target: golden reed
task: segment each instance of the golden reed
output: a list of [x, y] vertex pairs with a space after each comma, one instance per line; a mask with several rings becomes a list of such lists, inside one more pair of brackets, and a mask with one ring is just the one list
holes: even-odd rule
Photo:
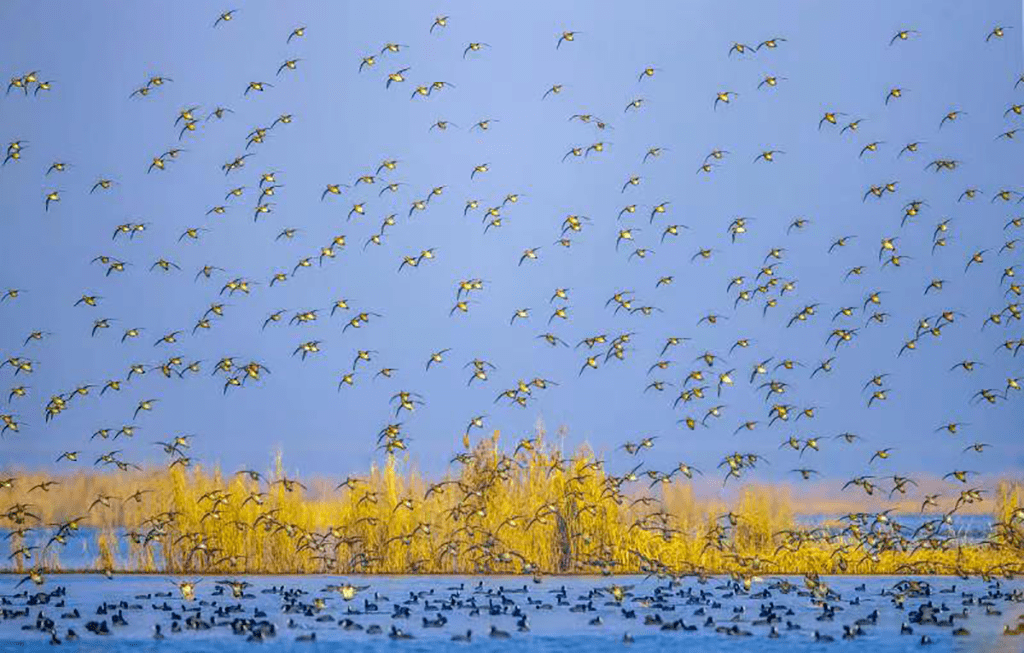
[[[697, 498], [687, 480], [609, 475], [593, 453], [585, 449], [566, 459], [540, 436], [512, 454], [500, 452], [498, 433], [459, 458], [460, 472], [432, 485], [390, 455], [362, 478], [338, 489], [323, 480], [306, 485], [284, 477], [279, 455], [269, 479], [209, 472], [195, 466], [116, 474], [76, 474], [53, 479], [39, 474], [24, 474], [0, 496], [27, 508], [22, 524], [8, 522], [12, 566], [20, 570], [34, 566], [60, 571], [61, 541], [52, 541], [44, 550], [24, 551], [20, 528], [44, 529], [72, 541], [84, 527], [99, 528], [97, 570], [201, 574], [294, 573], [458, 574], [466, 573], [589, 574], [649, 573], [670, 575], [728, 573], [747, 578], [770, 574], [890, 574], [907, 573], [1012, 574], [1024, 571], [1024, 494], [1020, 485], [1001, 481], [994, 502], [992, 534], [983, 542], [968, 542], [936, 511], [923, 531], [902, 526], [896, 513], [852, 512], [825, 529], [797, 526], [789, 493], [771, 486], [745, 485], [731, 504]], [[117, 554], [116, 537], [127, 538], [129, 555]], [[29, 489], [45, 480], [60, 482], [46, 491]]]

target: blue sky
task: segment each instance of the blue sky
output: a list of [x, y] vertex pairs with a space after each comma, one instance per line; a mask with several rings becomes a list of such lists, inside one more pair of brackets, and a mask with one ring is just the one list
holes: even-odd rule
[[[0, 370], [2, 386], [31, 385], [29, 398], [0, 397], [0, 414], [16, 415], [26, 425], [0, 442], [5, 466], [47, 467], [62, 450], [82, 450], [83, 468], [102, 452], [121, 447], [126, 460], [158, 464], [165, 459], [152, 443], [178, 433], [196, 433], [193, 454], [206, 464], [265, 467], [279, 448], [291, 473], [345, 475], [380, 459], [375, 434], [395, 417], [388, 397], [401, 390], [420, 392], [426, 404], [401, 417], [413, 464], [433, 474], [445, 470], [470, 418], [480, 414], [512, 444], [542, 419], [550, 431], [566, 426], [566, 451], [586, 443], [621, 468], [633, 465], [618, 445], [657, 434], [647, 465], [667, 469], [684, 460], [710, 472], [728, 452], [760, 452], [772, 463], [754, 475], [763, 480], [793, 479], [792, 467], [811, 467], [838, 481], [863, 473], [1019, 472], [1024, 458], [1019, 432], [1020, 392], [993, 406], [970, 403], [971, 394], [1020, 375], [1022, 357], [993, 351], [1003, 341], [1024, 336], [1019, 321], [981, 328], [984, 318], [1011, 303], [1002, 271], [1021, 262], [1020, 249], [998, 251], [1023, 231], [1002, 228], [1024, 208], [990, 199], [1000, 189], [1023, 191], [1020, 140], [995, 138], [1024, 122], [1006, 109], [1023, 101], [1019, 3], [900, 2], [868, 10], [858, 3], [652, 2], [643, 12], [612, 1], [481, 7], [469, 2], [365, 4], [248, 2], [214, 29], [219, 10], [207, 4], [5, 2], [0, 19], [14, 28], [0, 45], [3, 79], [37, 70], [51, 91], [0, 96], [0, 142], [27, 141], [22, 158], [0, 169], [3, 251], [0, 286], [28, 291], [0, 305], [0, 353], [37, 361], [30, 377]], [[46, 425], [42, 408], [51, 395], [125, 376], [131, 363], [156, 364], [175, 354], [204, 363], [201, 374], [169, 381], [153, 371], [112, 396], [97, 389]], [[752, 363], [770, 357], [798, 360], [805, 366], [768, 375], [790, 385], [784, 403], [817, 407], [815, 417], [766, 428], [769, 403], [747, 382]], [[735, 308], [729, 279], [743, 274], [748, 289], [771, 248], [785, 248], [776, 275], [797, 285], [763, 316], [763, 297]], [[685, 377], [705, 350], [724, 356], [711, 373], [736, 368], [736, 385], [716, 397], [714, 375], [706, 399], [672, 409]], [[625, 358], [578, 374], [587, 354], [572, 346], [588, 335], [635, 332]], [[225, 395], [211, 365], [226, 355], [264, 363], [272, 374]], [[965, 315], [909, 355], [895, 356], [921, 319], [949, 308]], [[558, 382], [521, 408], [493, 402], [501, 391], [537, 376]], [[486, 279], [468, 314], [449, 318], [459, 279]], [[398, 159], [397, 169], [321, 202], [324, 186], [373, 174], [384, 159]], [[605, 300], [626, 288], [635, 291], [634, 305], [659, 307], [650, 317], [614, 313]], [[253, 221], [261, 172], [277, 172], [273, 211]], [[383, 316], [342, 333], [349, 314], [327, 318], [334, 300]], [[92, 432], [133, 422], [141, 428], [131, 442], [88, 441]], [[522, 197], [502, 210], [503, 225], [484, 234], [483, 211], [512, 193]], [[590, 218], [568, 249], [554, 244], [569, 214]], [[868, 409], [864, 382], [884, 372], [890, 399]], [[355, 387], [336, 388], [359, 349], [380, 352], [358, 371]], [[864, 297], [877, 289], [889, 320], [865, 327]], [[819, 454], [778, 450], [789, 436], [823, 438]], [[259, 281], [249, 296], [218, 297], [222, 285], [235, 276]], [[723, 417], [691, 432], [676, 422], [724, 404]], [[693, 338], [665, 356], [673, 366], [647, 374], [669, 335]], [[190, 332], [210, 304], [221, 300], [228, 306], [210, 331]], [[903, 266], [880, 266], [879, 242], [896, 236]], [[824, 341], [836, 327], [859, 328], [857, 339], [835, 352]], [[615, 237], [629, 227], [651, 255], [638, 261]], [[294, 116], [247, 150], [247, 134], [283, 114]], [[178, 111], [197, 105], [198, 129], [179, 140]], [[342, 234], [348, 245], [321, 268], [315, 264], [320, 248]], [[467, 385], [474, 357], [496, 365], [487, 382]], [[146, 172], [152, 158], [175, 146], [185, 150], [162, 171]], [[403, 257], [436, 247], [436, 259], [396, 273]], [[314, 257], [313, 267], [269, 288], [274, 272], [291, 271], [302, 257]], [[773, 37], [787, 40], [752, 54], [728, 53], [734, 41], [755, 45]], [[717, 148], [730, 152], [709, 175], [695, 174], [707, 154]], [[397, 218], [381, 246], [362, 246], [392, 212]], [[567, 150], [607, 142], [601, 155], [560, 161]], [[144, 235], [111, 240], [116, 225], [148, 222]], [[100, 254], [131, 262], [126, 272], [106, 277]], [[951, 218], [948, 245], [932, 253], [934, 227]], [[173, 79], [142, 98], [128, 96], [154, 75]], [[308, 340], [323, 340], [321, 353], [302, 361], [291, 352]], [[869, 186], [898, 180], [897, 192], [861, 201]], [[293, 312], [322, 309], [313, 325], [287, 326]], [[438, 80], [454, 87], [410, 100], [415, 87]], [[961, 161], [955, 171], [935, 173], [924, 168], [934, 158]], [[445, 190], [410, 218], [409, 205], [440, 185]], [[818, 314], [788, 329], [792, 314], [817, 302]], [[248, 151], [246, 167], [225, 176], [220, 165]], [[748, 232], [731, 243], [728, 224], [748, 216]], [[451, 347], [443, 365], [423, 370], [430, 352]], [[950, 420], [969, 423], [956, 437], [933, 431]], [[906, 202], [926, 201], [916, 218], [901, 226]], [[571, 345], [552, 349], [536, 336], [550, 330]], [[834, 372], [808, 378], [819, 362], [835, 354]], [[852, 447], [830, 439], [845, 430], [866, 438]], [[965, 358], [984, 362], [973, 374], [949, 369]], [[407, 81], [384, 88], [387, 73], [408, 67]], [[156, 409], [132, 421], [136, 403], [153, 397]], [[177, 242], [190, 226], [209, 229], [197, 242]], [[568, 120], [574, 114], [596, 114], [609, 128]], [[161, 257], [182, 267], [166, 275], [149, 267]], [[554, 307], [566, 304], [571, 319], [545, 324]], [[196, 270], [208, 263], [226, 270], [195, 282]], [[659, 242], [667, 224], [686, 224], [679, 237]], [[83, 294], [103, 296], [96, 308], [72, 306]], [[152, 343], [175, 329], [185, 331], [175, 346]], [[118, 181], [108, 193], [88, 191], [103, 176]], [[890, 461], [867, 464], [873, 451], [892, 446]], [[268, 313], [284, 309], [284, 322], [260, 330]], [[643, 391], [655, 378], [676, 384], [662, 393]], [[994, 445], [982, 455], [961, 451], [976, 440]], [[111, 318], [111, 328], [90, 338], [93, 320]], [[985, 263], [963, 271], [969, 256], [984, 248]], [[518, 265], [523, 250], [539, 246], [540, 259]], [[947, 280], [942, 292], [921, 294], [932, 278]], [[847, 234], [858, 236], [830, 256], [829, 244]], [[836, 126], [817, 127], [825, 112], [841, 112]], [[242, 94], [253, 80], [274, 84], [261, 93]], [[853, 305], [855, 317], [832, 322], [836, 309]], [[758, 430], [732, 435], [748, 418], [762, 422]], [[783, 151], [772, 164], [753, 159], [771, 148]], [[766, 74], [786, 78], [774, 88], [757, 88]], [[569, 302], [549, 302], [555, 288], [569, 288]], [[728, 317], [714, 326], [696, 323], [710, 312]], [[713, 106], [717, 92], [738, 93], [728, 105]], [[122, 332], [143, 326], [137, 341], [121, 344]], [[222, 120], [205, 120], [217, 105], [232, 109]], [[445, 29], [428, 31], [436, 15], [451, 16]], [[1011, 26], [1005, 38], [985, 39], [996, 25]], [[45, 194], [60, 189], [62, 199], [44, 211]], [[663, 201], [669, 210], [649, 224], [650, 209]], [[900, 29], [917, 30], [909, 40], [888, 44]], [[529, 307], [531, 317], [508, 324], [514, 310]], [[972, 186], [984, 191], [975, 201], [957, 201]], [[36, 329], [53, 333], [41, 342], [23, 342]], [[44, 174], [55, 160], [71, 163], [67, 171]], [[300, 230], [291, 241], [274, 239], [287, 226]], [[355, 202], [365, 202], [366, 215], [346, 218]], [[896, 156], [913, 140], [922, 142], [917, 154]], [[786, 231], [797, 216], [811, 221], [804, 230]], [[391, 379], [371, 377], [384, 366], [398, 369]], [[715, 250], [709, 260], [690, 260], [701, 247]], [[616, 219], [621, 207], [636, 203], [637, 214]], [[884, 103], [893, 87], [907, 89], [901, 99]], [[566, 30], [579, 32], [572, 43], [555, 44]], [[481, 209], [462, 215], [468, 199], [479, 199]], [[372, 53], [377, 63], [359, 72], [360, 59]], [[844, 282], [846, 271], [860, 264], [865, 273]], [[488, 117], [496, 121], [485, 131], [469, 127]], [[379, 54], [385, 43], [403, 44], [399, 52]], [[459, 127], [427, 131], [442, 118]], [[396, 193], [378, 193], [391, 181], [403, 182]], [[875, 153], [857, 154], [872, 141], [883, 141]], [[299, 59], [296, 70], [275, 71], [289, 59]], [[470, 41], [490, 46], [462, 55]], [[740, 337], [753, 343], [728, 354]], [[652, 146], [666, 151], [643, 163]], [[553, 83], [565, 89], [542, 100]], [[963, 114], [939, 128], [951, 110]], [[299, 25], [307, 34], [285, 42]], [[632, 174], [642, 183], [621, 190]]]

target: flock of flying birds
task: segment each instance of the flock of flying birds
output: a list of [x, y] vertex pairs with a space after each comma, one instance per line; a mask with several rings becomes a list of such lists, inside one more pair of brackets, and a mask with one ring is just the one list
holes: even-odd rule
[[[570, 253], [588, 241], [640, 265], [653, 257], [672, 269], [651, 275], [645, 288], [608, 288], [606, 324], [574, 324], [573, 289], [557, 285], [533, 307], [508, 306], [506, 323], [493, 325], [495, 334], [538, 324], [544, 332], [513, 332], [567, 356], [558, 376], [528, 375], [493, 391], [479, 412], [458, 419], [466, 450], [454, 458], [461, 465], [474, 461], [469, 436], [486, 428], [488, 404], [527, 408], [546, 390], [636, 358], [650, 380], [635, 395], [661, 394], [684, 432], [710, 428], [725, 443], [731, 435], [767, 431], [773, 458], [789, 456], [795, 481], [820, 476], [812, 461], [834, 448], [836, 456], [863, 456], [866, 472], [843, 484], [872, 496], [905, 497], [918, 483], [887, 464], [897, 448], [871, 446], [862, 453], [857, 425], [839, 434], [789, 434], [818, 417], [817, 405], [791, 401], [799, 385], [804, 394], [858, 354], [858, 341], [871, 329], [905, 333], [893, 357], [930, 356], [949, 359], [949, 374], [973, 376], [981, 369], [997, 370], [1005, 382], [977, 386], [966, 399], [975, 413], [1021, 402], [1018, 354], [1024, 349], [1018, 255], [1024, 215], [1012, 215], [1024, 198], [1020, 189], [962, 185], [958, 154], [937, 152], [903, 134], [872, 133], [870, 120], [831, 107], [806, 128], [858, 141], [850, 162], [885, 155], [948, 179], [943, 196], [913, 197], [896, 177], [880, 180], [849, 201], [858, 204], [901, 198], [875, 253], [853, 263], [842, 254], [861, 234], [829, 218], [797, 217], [779, 226], [779, 244], [727, 279], [706, 281], [699, 265], [764, 228], [754, 217], [730, 217], [716, 242], [668, 253], [690, 227], [676, 221], [678, 200], [649, 198], [640, 203], [645, 176], [627, 172], [619, 190], [622, 206], [607, 206], [601, 215], [568, 215], [552, 229], [552, 242], [506, 253], [508, 267], [543, 266], [553, 250]], [[230, 302], [244, 303], [251, 295], [287, 291], [336, 260], [388, 250], [389, 235], [429, 213], [452, 192], [448, 184], [432, 185], [401, 200], [412, 180], [399, 181], [404, 162], [397, 156], [369, 162], [352, 178], [326, 180], [310, 194], [343, 213], [338, 231], [286, 265], [271, 269], [256, 260], [246, 273], [219, 268], [216, 251], [204, 251], [211, 263], [189, 270], [175, 262], [175, 247], [202, 245], [223, 215], [245, 211], [254, 223], [274, 218], [277, 198], [295, 181], [258, 153], [268, 138], [286, 138], [296, 115], [285, 113], [254, 127], [215, 174], [225, 187], [207, 212], [169, 235], [164, 224], [128, 220], [110, 231], [110, 252], [81, 252], [99, 273], [70, 279], [82, 287], [70, 301], [82, 315], [88, 337], [120, 340], [128, 358], [146, 351], [146, 362], [125, 362], [103, 379], [71, 379], [65, 388], [41, 394], [30, 382], [38, 366], [47, 364], [47, 341], [56, 333], [81, 329], [77, 324], [43, 324], [25, 335], [5, 331], [0, 372], [12, 385], [0, 400], [0, 428], [5, 439], [59, 429], [64, 414], [127, 392], [151, 375], [175, 383], [215, 383], [225, 402], [252, 385], [276, 382], [265, 357], [200, 353], [203, 333], [216, 329], [290, 329], [296, 336], [276, 374], [303, 375], [303, 361], [327, 356], [337, 368], [337, 391], [376, 380], [397, 383], [389, 400], [391, 419], [377, 434], [376, 447], [390, 454], [407, 450], [409, 425], [429, 398], [432, 375], [441, 366], [464, 366], [464, 389], [487, 387], [503, 370], [451, 342], [422, 348], [422, 386], [406, 386], [411, 374], [387, 365], [387, 351], [348, 348], [345, 341], [356, 331], [388, 328], [387, 308], [337, 296], [311, 307], [273, 311], [255, 324], [232, 323]], [[38, 200], [41, 216], [54, 221], [87, 196], [117, 193], [118, 178], [92, 175], [87, 161], [50, 160], [26, 138], [7, 142], [0, 177], [15, 166], [36, 168], [47, 189]], [[121, 275], [178, 275], [181, 291], [206, 296], [209, 306], [188, 323], [156, 324], [143, 313], [108, 314], [105, 303]], [[52, 453], [57, 474], [83, 467], [125, 471], [140, 468], [128, 444], [163, 401], [156, 393], [140, 396], [120, 426], [100, 427], [77, 448]], [[396, 41], [351, 62], [358, 75], [381, 77], [379, 92], [414, 102], [462, 90], [449, 82], [418, 78], [414, 52]], [[655, 340], [643, 325], [665, 311], [653, 298], [685, 277], [726, 296], [732, 313], [706, 312], [696, 324], [679, 325], [675, 334]], [[810, 322], [828, 325], [819, 360], [799, 360], [777, 350], [756, 330], [738, 335], [724, 352], [704, 348], [701, 338], [728, 328], [730, 316], [752, 312], [765, 329], [805, 329]], [[235, 114], [230, 105], [208, 107], [201, 98], [166, 118], [178, 144], [137, 164], [152, 177], [189, 165], [188, 148], [201, 146], [200, 133]], [[801, 251], [800, 233], [815, 229], [835, 232], [823, 273], [842, 277], [840, 302], [799, 299], [800, 280], [787, 274], [787, 261]], [[991, 442], [964, 442], [955, 467], [943, 475], [950, 490], [921, 497], [921, 509], [943, 512], [927, 536], [946, 526], [962, 506], [983, 501], [992, 491], [975, 483], [974, 457], [988, 454]], [[930, 279], [919, 289], [929, 307], [920, 316], [907, 316], [911, 306], [890, 303], [886, 286], [862, 287], [858, 278], [878, 269], [897, 275], [924, 267], [928, 256], [957, 274]], [[726, 454], [704, 472], [691, 462], [643, 469], [652, 486], [716, 472], [724, 484], [738, 481], [767, 460], [762, 446]], [[975, 226], [942, 215], [955, 207], [977, 212], [973, 202], [1007, 213], [1001, 239], [964, 253], [956, 247], [958, 233]], [[517, 190], [489, 200], [466, 197], [455, 218], [478, 218], [485, 238], [497, 238], [529, 194]], [[302, 78], [306, 25], [281, 34], [293, 54], [260, 80], [238, 80], [239, 102], [255, 102], [285, 76]], [[727, 165], [785, 166], [787, 151], [773, 146], [749, 154], [720, 149], [699, 153], [685, 173], [712, 177]], [[586, 112], [566, 114], [567, 122], [592, 130], [590, 141], [564, 150], [564, 165], [612, 156], [610, 120]], [[60, 84], [38, 70], [11, 76], [5, 101], [60, 102]], [[490, 296], [485, 274], [454, 280], [445, 310], [454, 322]], [[707, 99], [707, 113], [725, 113], [757, 93], [786, 93], [787, 77], [768, 73], [749, 91], [720, 90]], [[998, 344], [983, 361], [943, 346], [945, 334], [959, 329], [998, 334]], [[770, 33], [757, 42], [724, 44], [721, 55], [729, 60], [759, 56], [770, 67], [773, 51], [801, 45]], [[416, 251], [394, 254], [396, 277], [385, 282], [400, 294], [402, 280], [444, 255], [444, 248], [427, 244]], [[618, 121], [640, 114], [657, 89], [661, 66], [648, 65], [629, 81], [639, 95], [613, 115]], [[902, 391], [892, 372], [881, 370], [863, 380], [863, 406], [874, 410]], [[632, 459], [656, 448], [662, 433], [620, 443], [631, 471], [617, 477], [616, 496], [642, 473]], [[173, 434], [145, 444], [163, 449], [170, 467], [192, 465], [192, 435]], [[1015, 140], [1024, 111], [1024, 100], [998, 110], [1007, 127], [979, 149]], [[155, 102], [174, 78], [160, 74], [125, 92], [125, 102]], [[3, 492], [19, 481], [0, 478], [0, 516], [18, 527], [33, 519], [31, 504], [4, 505]], [[155, 231], [166, 238], [166, 255], [153, 261], [135, 259], [132, 247]], [[586, 32], [567, 30], [551, 36], [550, 58], [587, 45]], [[10, 284], [0, 294], [0, 320], [7, 321], [33, 286]], [[896, 85], [865, 104], [865, 112], [887, 111], [913, 94]], [[981, 315], [963, 307], [977, 286], [1005, 298]], [[907, 28], [876, 44], [880, 48], [912, 48], [929, 36]], [[485, 65], [489, 43], [471, 40], [463, 48], [461, 65]], [[652, 166], [683, 148], [655, 145], [629, 165]], [[972, 116], [960, 108], [935, 118], [934, 131], [953, 130]], [[990, 49], [1003, 40], [1009, 27], [995, 25], [988, 34], [962, 36]], [[443, 171], [475, 180], [491, 174], [491, 161], [482, 161], [465, 170]], [[457, 17], [439, 16], [423, 28], [441, 40]], [[557, 83], [537, 92], [537, 103], [570, 95], [568, 85]], [[226, 31], [245, 16], [243, 9], [219, 14], [212, 27]], [[972, 431], [966, 420], [927, 426], [950, 436]], [[741, 408], [729, 398], [743, 385], [763, 403]], [[501, 118], [483, 117], [466, 128], [481, 135], [501, 126]], [[301, 226], [281, 228], [276, 243], [301, 242]], [[538, 438], [525, 437], [508, 460], [539, 445]], [[440, 118], [425, 128], [433, 133], [461, 127]], [[78, 528], [64, 523], [54, 534], [58, 545]], [[1024, 87], [1023, 76], [1006, 80], [1015, 93]], [[45, 494], [60, 477], [32, 488]], [[5, 265], [0, 270], [8, 280], [18, 272]], [[302, 484], [282, 477], [287, 490]], [[329, 335], [310, 336], [316, 326]]]

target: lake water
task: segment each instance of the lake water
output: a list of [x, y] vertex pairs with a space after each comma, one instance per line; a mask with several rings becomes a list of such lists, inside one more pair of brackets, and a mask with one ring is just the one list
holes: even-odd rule
[[[676, 650], [719, 651], [800, 651], [872, 649], [874, 653], [922, 650], [922, 635], [935, 642], [930, 651], [1024, 651], [1024, 637], [1003, 636], [1004, 625], [1015, 626], [1024, 612], [1024, 582], [928, 578], [929, 593], [907, 594], [900, 608], [890, 593], [900, 579], [888, 577], [851, 577], [823, 578], [835, 594], [824, 603], [813, 601], [800, 578], [765, 578], [746, 593], [725, 578], [685, 579], [670, 588], [666, 581], [639, 577], [544, 577], [539, 584], [520, 577], [247, 577], [246, 597], [234, 599], [229, 589], [219, 596], [215, 578], [202, 578], [196, 587], [196, 600], [183, 602], [172, 577], [71, 575], [49, 577], [42, 590], [67, 589], [44, 605], [26, 605], [38, 589], [28, 582], [15, 590], [19, 576], [0, 574], [0, 590], [5, 618], [0, 621], [0, 652], [51, 650], [50, 634], [37, 629], [39, 612], [55, 622], [54, 631], [62, 641], [71, 627], [81, 639], [63, 642], [70, 650], [120, 652], [177, 650], [196, 653], [254, 650], [443, 651], [466, 649], [539, 652], [587, 647], [589, 653], [611, 650], [660, 651]], [[350, 601], [326, 587], [346, 582], [367, 586]], [[260, 643], [249, 642], [250, 632], [273, 626], [275, 633]], [[634, 585], [620, 604], [614, 600], [609, 585]], [[86, 631], [87, 621], [104, 622], [111, 635], [98, 635]], [[860, 634], [844, 641], [844, 626], [852, 626], [861, 619]], [[471, 643], [452, 642], [453, 634], [473, 631]], [[399, 641], [388, 636], [393, 626], [413, 637]], [[154, 627], [159, 624], [167, 639], [153, 640]], [[668, 631], [664, 626], [681, 619], [686, 627]], [[498, 638], [488, 636], [492, 627], [509, 636]], [[815, 630], [835, 641], [815, 641]], [[96, 609], [104, 603], [114, 606], [99, 616]], [[235, 634], [231, 622], [250, 625]], [[913, 634], [901, 634], [901, 624], [908, 622]], [[627, 646], [622, 640], [627, 631], [635, 641]], [[113, 624], [119, 612], [127, 625]], [[193, 630], [187, 621], [210, 627]], [[77, 609], [81, 617], [61, 617]], [[13, 616], [27, 607], [30, 616]], [[524, 615], [529, 630], [519, 630]], [[955, 627], [969, 632], [954, 636]], [[779, 637], [769, 637], [774, 624]], [[299, 641], [313, 634], [316, 641]], [[182, 632], [171, 632], [177, 622]]]
[[[96, 562], [99, 555], [97, 540], [101, 530], [89, 527], [83, 527], [70, 538], [65, 546], [55, 546], [61, 569], [79, 570], [96, 568]], [[113, 529], [118, 536], [115, 542], [110, 542], [116, 546], [113, 552], [116, 560], [120, 563], [119, 568], [131, 568], [128, 540], [121, 536], [126, 529]], [[53, 534], [53, 529], [35, 529], [24, 536], [23, 545], [27, 547], [38, 547], [37, 551], [43, 551]], [[12, 569], [13, 564], [5, 555], [0, 557], [0, 570]], [[0, 528], [0, 542], [7, 544], [6, 537], [10, 530]]]

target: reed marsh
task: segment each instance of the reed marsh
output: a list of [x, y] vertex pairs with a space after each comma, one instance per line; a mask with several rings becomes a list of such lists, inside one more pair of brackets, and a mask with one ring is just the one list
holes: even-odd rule
[[[60, 550], [85, 527], [98, 528], [96, 570], [176, 573], [555, 574], [772, 574], [1009, 573], [1024, 568], [1023, 486], [1005, 480], [985, 507], [992, 511], [993, 531], [984, 542], [969, 542], [956, 532], [958, 510], [983, 510], [978, 504], [934, 510], [920, 528], [907, 529], [896, 511], [853, 511], [837, 517], [830, 528], [799, 526], [796, 501], [785, 487], [745, 484], [731, 501], [698, 496], [688, 478], [649, 478], [645, 473], [614, 475], [585, 447], [566, 458], [539, 433], [529, 446], [503, 452], [498, 432], [456, 458], [454, 472], [434, 482], [423, 477], [407, 462], [392, 454], [362, 476], [339, 483], [318, 479], [306, 482], [285, 477], [279, 455], [268, 472], [228, 473], [195, 465], [113, 474], [78, 474], [57, 478], [21, 473], [11, 488], [2, 490], [12, 567], [61, 570]], [[46, 546], [34, 551], [23, 547], [25, 528], [51, 533]], [[127, 547], [115, 547], [116, 537], [126, 538]], [[57, 480], [44, 491], [38, 484]]]

